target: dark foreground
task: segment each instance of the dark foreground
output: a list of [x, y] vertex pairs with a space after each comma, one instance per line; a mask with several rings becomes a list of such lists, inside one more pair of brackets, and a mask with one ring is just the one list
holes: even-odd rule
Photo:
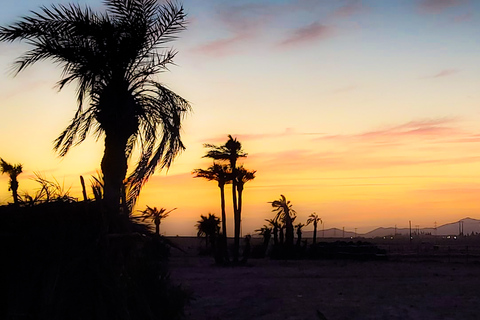
[[175, 254], [171, 259], [172, 279], [192, 290], [196, 299], [185, 309], [187, 318], [192, 320], [221, 319], [371, 319], [479, 319], [480, 291], [480, 266], [478, 262], [396, 261], [306, 260], [292, 261], [261, 259], [251, 259], [245, 267], [218, 267], [213, 265], [212, 258], [185, 254]]

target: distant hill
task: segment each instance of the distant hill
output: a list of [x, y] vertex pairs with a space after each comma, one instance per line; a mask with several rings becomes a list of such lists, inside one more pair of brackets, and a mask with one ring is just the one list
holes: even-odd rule
[[[418, 231], [421, 234], [427, 234], [443, 236], [444, 235], [459, 235], [462, 230], [464, 235], [468, 235], [472, 233], [480, 233], [480, 220], [467, 217], [458, 221], [439, 226], [436, 228], [421, 228], [417, 230], [412, 225], [412, 234]], [[317, 238], [327, 237], [328, 238], [348, 238], [357, 236], [358, 237], [372, 238], [376, 237], [393, 236], [395, 233], [408, 236], [410, 231], [409, 228], [380, 227], [363, 234], [356, 234], [353, 232], [336, 228], [332, 228], [323, 230], [320, 227], [317, 231]], [[306, 238], [313, 238], [313, 231], [304, 231], [302, 236]]]

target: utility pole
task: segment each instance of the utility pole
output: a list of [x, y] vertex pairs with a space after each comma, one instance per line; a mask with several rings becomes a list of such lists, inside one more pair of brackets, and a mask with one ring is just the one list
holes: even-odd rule
[[412, 241], [412, 234], [411, 225], [411, 221], [409, 221], [409, 228], [410, 242]]

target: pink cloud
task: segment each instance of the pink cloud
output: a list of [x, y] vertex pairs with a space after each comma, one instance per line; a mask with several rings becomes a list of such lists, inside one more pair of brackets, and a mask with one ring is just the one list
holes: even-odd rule
[[[266, 133], [244, 134], [232, 134], [232, 137], [236, 138], [242, 142], [249, 141], [274, 138], [280, 138], [288, 136], [299, 135], [325, 135], [324, 133], [308, 132], [298, 132], [292, 128], [286, 128], [283, 132], [271, 133]], [[209, 143], [224, 143], [228, 139], [226, 134], [208, 139]]]
[[380, 130], [370, 131], [358, 134], [346, 135], [331, 135], [320, 137], [315, 140], [319, 141], [321, 140], [362, 141], [368, 143], [382, 143], [382, 145], [401, 145], [401, 141], [404, 139], [415, 139], [442, 140], [443, 143], [445, 138], [449, 138], [462, 136], [463, 133], [458, 129], [450, 125], [456, 121], [453, 119], [444, 118], [442, 119], [430, 119], [418, 121], [413, 121], [399, 125], [385, 128]]
[[317, 22], [315, 22], [307, 26], [299, 28], [293, 31], [290, 36], [285, 39], [279, 43], [280, 46], [287, 47], [295, 45], [309, 43], [317, 41], [326, 39], [335, 34], [334, 30], [330, 27], [321, 24]]
[[212, 41], [194, 48], [194, 51], [201, 53], [201, 54], [219, 56], [224, 56], [236, 52], [236, 45], [243, 42], [251, 37], [250, 35], [246, 34], [238, 34], [228, 38], [220, 39]]
[[440, 78], [450, 76], [458, 73], [460, 71], [456, 69], [445, 69], [433, 75], [424, 77], [425, 79], [432, 78]]
[[361, 13], [364, 9], [364, 7], [362, 6], [360, 1], [356, 0], [352, 1], [351, 1], [345, 5], [340, 7], [337, 9], [332, 13], [332, 18], [340, 18], [345, 19], [357, 14]]
[[440, 13], [452, 7], [456, 7], [464, 4], [468, 2], [467, 0], [422, 0], [419, 4], [419, 10], [421, 13], [436, 14]]

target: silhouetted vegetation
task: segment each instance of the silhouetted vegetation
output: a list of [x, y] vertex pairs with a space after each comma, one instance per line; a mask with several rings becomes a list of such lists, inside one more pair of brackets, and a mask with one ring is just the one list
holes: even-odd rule
[[155, 226], [155, 233], [158, 237], [160, 234], [160, 228], [161, 220], [162, 220], [168, 217], [169, 213], [177, 209], [175, 208], [168, 211], [164, 208], [157, 209], [156, 207], [151, 208], [147, 204], [147, 208], [145, 210], [141, 211], [141, 215], [139, 218], [143, 221], [147, 220], [148, 219], [152, 220]]
[[175, 39], [184, 28], [185, 15], [183, 7], [171, 2], [161, 5], [153, 0], [104, 0], [106, 12], [98, 13], [89, 8], [75, 4], [46, 7], [23, 18], [10, 26], [0, 28], [0, 41], [11, 42], [18, 40], [26, 41], [33, 47], [17, 60], [15, 64], [17, 74], [40, 60], [50, 59], [63, 68], [62, 78], [57, 84], [60, 89], [73, 82], [77, 82], [77, 94], [78, 108], [72, 121], [56, 140], [54, 147], [62, 157], [66, 155], [71, 147], [83, 142], [92, 130], [96, 136], [105, 136], [105, 150], [101, 165], [104, 183], [104, 202], [112, 220], [118, 213], [129, 160], [135, 147], [141, 148], [138, 165], [128, 179], [128, 202], [131, 209], [142, 187], [158, 165], [162, 168], [168, 168], [178, 153], [184, 149], [180, 136], [182, 118], [191, 109], [188, 102], [155, 80], [154, 76], [168, 67], [177, 52], [172, 49], [165, 49], [167, 43]]
[[0, 158], [0, 173], [3, 174], [7, 174], [9, 177], [9, 188], [8, 190], [12, 192], [13, 199], [14, 203], [14, 205], [18, 206], [19, 202], [18, 189], [19, 184], [17, 179], [18, 175], [22, 173], [22, 164], [13, 164], [7, 163], [4, 159]]
[[305, 225], [313, 224], [314, 228], [313, 239], [313, 244], [317, 243], [316, 242], [317, 236], [317, 230], [318, 222], [323, 223], [321, 218], [315, 213], [313, 213], [308, 217], [307, 222], [307, 224]]
[[216, 163], [207, 170], [197, 169], [194, 172], [197, 177], [202, 177], [211, 180], [216, 180], [221, 190], [222, 221], [223, 241], [222, 246], [226, 249], [227, 246], [226, 227], [225, 200], [224, 199], [224, 187], [226, 183], [232, 182], [232, 197], [234, 217], [234, 236], [233, 259], [235, 263], [239, 263], [240, 234], [243, 192], [245, 183], [254, 179], [256, 171], [250, 171], [241, 166], [237, 167], [237, 159], [248, 156], [242, 149], [241, 143], [230, 135], [228, 140], [225, 144], [218, 146], [211, 144], [205, 144], [204, 146], [209, 149], [204, 157], [219, 161], [226, 161], [228, 165], [220, 165]]
[[71, 202], [51, 201], [32, 206], [19, 207], [5, 206], [0, 207], [0, 243], [3, 256], [0, 273], [2, 291], [7, 299], [2, 302], [0, 313], [0, 319], [178, 319], [182, 317], [183, 307], [189, 300], [190, 295], [180, 287], [171, 285], [167, 268], [168, 246], [162, 237], [153, 237], [148, 233], [114, 234], [104, 235], [105, 224], [97, 202]]
[[[291, 250], [293, 248], [294, 238], [294, 232], [293, 221], [295, 220], [296, 214], [295, 210], [293, 210], [292, 205], [286, 198], [283, 194], [280, 198], [281, 199], [270, 202], [273, 208], [273, 212], [276, 212], [275, 221], [281, 221], [285, 226], [285, 247], [287, 251]], [[283, 235], [282, 227], [280, 227], [280, 236], [282, 239]], [[282, 240], [280, 242], [282, 245]]]

